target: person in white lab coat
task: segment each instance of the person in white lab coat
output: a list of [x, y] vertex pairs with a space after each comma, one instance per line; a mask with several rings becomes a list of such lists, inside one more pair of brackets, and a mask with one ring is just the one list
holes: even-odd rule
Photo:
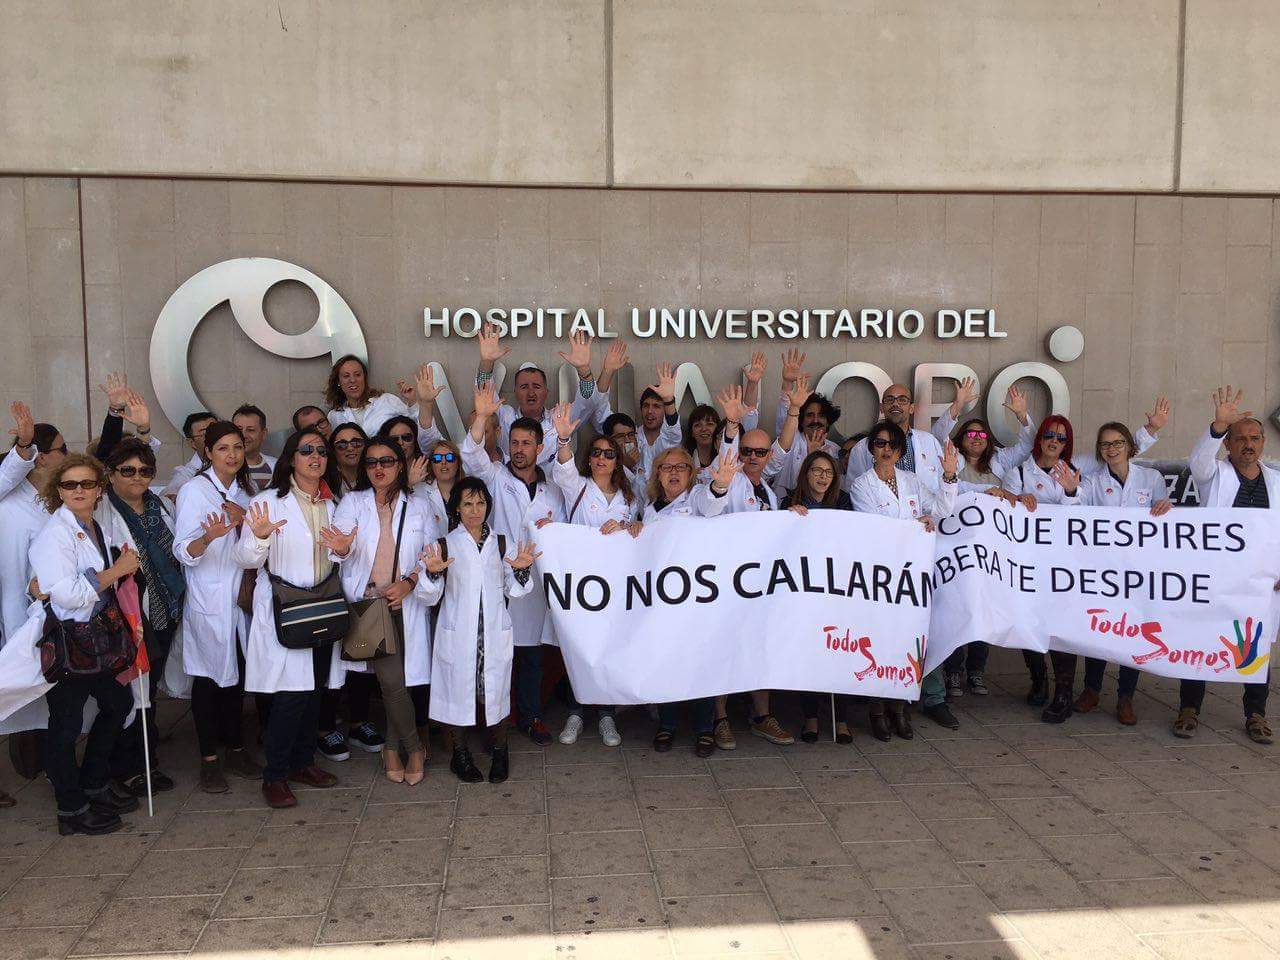
[[[1143, 509], [1153, 516], [1165, 515], [1172, 507], [1164, 476], [1158, 470], [1130, 462], [1137, 451], [1136, 441], [1127, 426], [1119, 422], [1109, 422], [1099, 427], [1095, 448], [1096, 456], [1104, 469], [1085, 476], [1081, 498], [1083, 503], [1090, 506]], [[1084, 688], [1074, 702], [1074, 712], [1087, 713], [1098, 707], [1106, 663], [1102, 658], [1085, 658]], [[1139, 680], [1139, 671], [1130, 666], [1120, 665], [1119, 670], [1116, 709], [1117, 720], [1124, 725], [1136, 725], [1137, 719], [1132, 699]]]
[[333, 491], [340, 497], [353, 490], [359, 481], [362, 469], [363, 453], [369, 439], [362, 427], [355, 423], [346, 423], [331, 430], [328, 441], [330, 461], [336, 472], [339, 489]]
[[366, 448], [361, 481], [356, 491], [343, 497], [335, 513], [330, 535], [331, 558], [340, 564], [344, 593], [351, 603], [379, 597], [388, 600], [397, 628], [395, 651], [370, 662], [378, 681], [387, 717], [387, 744], [383, 750], [384, 770], [389, 780], [415, 785], [423, 780], [429, 745], [422, 737], [427, 723], [417, 722], [409, 687], [427, 688], [430, 682], [430, 620], [428, 606], [412, 591], [419, 575], [418, 558], [425, 543], [432, 542], [446, 530], [431, 513], [426, 500], [414, 496], [408, 484], [407, 465], [400, 445], [377, 439]]
[[95, 510], [95, 517], [113, 545], [134, 549], [139, 559], [138, 583], [144, 640], [150, 665], [148, 707], [144, 712], [149, 741], [144, 751], [141, 723], [131, 723], [117, 741], [112, 757], [112, 774], [126, 791], [138, 797], [147, 793], [145, 754], [150, 752], [150, 788], [157, 793], [173, 789], [174, 781], [159, 768], [160, 737], [155, 718], [155, 697], [181, 624], [185, 583], [182, 568], [173, 555], [175, 512], [171, 502], [148, 489], [156, 475], [156, 457], [150, 445], [138, 438], [125, 438], [114, 446], [103, 461], [111, 484]]
[[[644, 522], [650, 524], [692, 517], [715, 517], [723, 511], [729, 486], [741, 467], [735, 451], [730, 450], [717, 459], [717, 470], [710, 484], [697, 484], [692, 456], [681, 447], [675, 446], [658, 453], [652, 464]], [[716, 748], [713, 732], [715, 717], [715, 697], [658, 704], [658, 728], [653, 741], [654, 751], [661, 753], [672, 750], [681, 711], [687, 710], [690, 715], [695, 739], [694, 752], [700, 758], [711, 757]], [[719, 497], [712, 492], [712, 488], [720, 492]]]
[[[901, 427], [895, 421], [885, 420], [876, 424], [869, 433], [867, 443], [875, 459], [872, 468], [854, 480], [850, 492], [854, 509], [863, 512], [918, 521], [930, 530], [935, 529], [935, 521], [950, 515], [953, 509], [958, 485], [959, 452], [948, 440], [937, 463], [939, 484], [936, 491], [913, 473], [902, 468], [903, 453], [909, 441]], [[911, 739], [914, 735], [906, 702], [898, 700], [872, 700], [870, 712], [871, 730], [876, 739], [888, 741], [891, 730], [902, 738]], [[923, 679], [921, 686], [921, 710], [935, 722], [950, 729], [957, 729], [960, 724], [946, 704], [945, 686], [939, 670], [934, 670]]]
[[[556, 460], [552, 469], [553, 479], [564, 498], [567, 522], [596, 528], [606, 535], [626, 530], [634, 537], [639, 535], [641, 501], [629, 482], [618, 443], [610, 437], [594, 436], [586, 451], [582, 467], [575, 465], [571, 442], [580, 422], [571, 418], [571, 407], [560, 403], [552, 415], [557, 438]], [[570, 745], [577, 741], [583, 726], [583, 706], [575, 697], [569, 683], [569, 716], [559, 738], [561, 744]], [[616, 708], [611, 705], [600, 705], [598, 724], [601, 739], [606, 746], [618, 746], [622, 742], [615, 723]]]
[[[173, 554], [185, 570], [186, 588], [182, 621], [184, 671], [192, 678], [192, 713], [201, 757], [200, 786], [207, 793], [221, 793], [229, 791], [224, 770], [246, 779], [259, 779], [262, 769], [244, 748], [242, 725], [243, 679], [243, 645], [247, 637], [247, 621], [237, 602], [244, 575], [233, 556], [236, 539], [254, 488], [245, 467], [243, 437], [230, 421], [214, 421], [205, 431], [207, 466], [178, 490]], [[225, 749], [220, 761], [218, 745]]]
[[325, 389], [325, 401], [330, 408], [328, 419], [334, 431], [344, 423], [356, 422], [369, 436], [374, 436], [385, 422], [396, 415], [415, 418], [416, 412], [405, 400], [393, 393], [382, 391], [371, 387], [366, 362], [354, 355], [348, 355], [339, 359], [332, 367]]
[[[491, 460], [486, 444], [487, 426], [502, 404], [491, 384], [485, 389], [475, 390], [474, 407], [477, 414], [462, 441], [461, 452], [466, 474], [480, 478], [490, 491], [495, 503], [490, 525], [513, 544], [529, 536], [529, 524], [539, 527], [552, 522], [565, 522], [567, 513], [561, 489], [544, 474], [539, 455], [546, 441], [540, 420], [523, 416], [513, 421], [508, 432], [508, 458], [505, 464]], [[516, 728], [541, 747], [550, 744], [552, 735], [542, 718], [541, 680], [544, 643], [554, 645], [554, 637], [542, 590], [534, 589], [509, 603], [515, 648], [514, 678], [516, 706]]]
[[[1214, 419], [1193, 449], [1189, 459], [1189, 467], [1203, 507], [1280, 510], [1280, 472], [1262, 461], [1265, 441], [1262, 423], [1248, 412], [1239, 410], [1243, 392], [1226, 385], [1213, 391]], [[1273, 733], [1266, 716], [1270, 666], [1268, 660], [1267, 672], [1255, 682], [1241, 685], [1246, 734], [1253, 742], [1267, 746], [1273, 742]], [[1205, 681], [1181, 680], [1179, 694], [1179, 712], [1173, 727], [1174, 736], [1185, 739], [1194, 736], [1206, 691]], [[1242, 655], [1265, 656], [1271, 648], [1261, 646], [1261, 637], [1238, 637]], [[1216, 459], [1224, 444], [1227, 452], [1226, 459]]]
[[[903, 384], [891, 384], [882, 395], [880, 409], [882, 419], [896, 425], [906, 437], [906, 447], [897, 464], [899, 469], [913, 473], [920, 484], [936, 494], [940, 492], [942, 443], [929, 431], [910, 426], [915, 408], [911, 390]], [[867, 440], [855, 444], [849, 454], [844, 486], [852, 492], [852, 484], [872, 468], [874, 457]]]
[[424, 453], [426, 476], [424, 480], [412, 487], [413, 495], [422, 501], [428, 513], [434, 520], [439, 529], [447, 530], [447, 503], [456, 482], [466, 476], [460, 448], [450, 440], [438, 439]]
[[[675, 387], [674, 365], [660, 362], [657, 367], [657, 381], [645, 387], [639, 398], [640, 424], [630, 423], [630, 430], [634, 431], [638, 465], [632, 468], [637, 475], [647, 478], [654, 458], [665, 449], [679, 445], [682, 438], [679, 416], [674, 397]], [[615, 373], [629, 362], [626, 345], [620, 340], [615, 340], [606, 352], [592, 401], [594, 408], [591, 421], [602, 434], [610, 435], [609, 421], [616, 414], [611, 405], [609, 393]]]
[[293, 433], [284, 444], [270, 488], [252, 498], [233, 555], [238, 566], [256, 572], [256, 584], [245, 659], [245, 690], [273, 694], [264, 738], [265, 762], [262, 787], [264, 799], [273, 809], [297, 806], [290, 781], [320, 788], [336, 786], [338, 778], [315, 764], [315, 757], [322, 690], [340, 687], [348, 670], [363, 670], [363, 665], [343, 662], [337, 644], [326, 644], [310, 649], [288, 649], [280, 641], [273, 611], [272, 576], [303, 589], [315, 587], [337, 574], [329, 552], [348, 545], [333, 526], [334, 497], [325, 439], [318, 431]]
[[[497, 411], [499, 429], [498, 444], [504, 456], [509, 456], [509, 431], [514, 421], [524, 416], [541, 422], [544, 434], [549, 436], [553, 431], [550, 412], [546, 406], [549, 394], [547, 373], [530, 362], [520, 365], [513, 379], [515, 403], [501, 405]], [[579, 376], [579, 389], [572, 402], [572, 418], [580, 422], [590, 415], [596, 386], [591, 364], [591, 338], [579, 333], [568, 337], [567, 350], [559, 352], [560, 358], [575, 368]], [[475, 386], [483, 388], [492, 381], [494, 364], [509, 354], [510, 350], [502, 345], [497, 328], [487, 323], [477, 337], [480, 355]], [[556, 451], [548, 446], [540, 452], [540, 463], [550, 462]]]
[[466, 742], [469, 727], [485, 726], [493, 753], [488, 778], [491, 783], [503, 783], [509, 775], [508, 723], [513, 655], [513, 629], [506, 602], [533, 590], [531, 566], [539, 555], [529, 541], [513, 542], [491, 530], [488, 522], [495, 501], [483, 481], [471, 476], [456, 484], [448, 504], [452, 529], [443, 539], [429, 543], [421, 556], [425, 571], [416, 589], [423, 602], [440, 605], [432, 661], [433, 690], [430, 707], [430, 718], [444, 725], [451, 754], [450, 768], [464, 783], [483, 780]]
[[216, 415], [208, 411], [199, 411], [186, 416], [182, 429], [186, 444], [192, 451], [192, 458], [175, 468], [167, 485], [162, 491], [162, 495], [175, 501], [181, 488], [205, 467], [205, 433], [208, 427], [219, 419]]
[[[31, 543], [31, 568], [48, 603], [48, 614], [63, 622], [62, 628], [71, 644], [78, 634], [112, 638], [109, 643], [95, 639], [94, 646], [106, 646], [116, 657], [95, 673], [75, 674], [59, 681], [46, 694], [49, 716], [45, 747], [45, 769], [54, 789], [59, 834], [106, 834], [123, 826], [119, 815], [139, 808], [137, 797], [114, 794], [108, 782], [111, 751], [134, 705], [130, 689], [119, 682], [115, 674], [132, 665], [137, 652], [133, 635], [115, 596], [114, 587], [138, 570], [138, 555], [126, 545], [113, 559], [112, 544], [94, 518], [94, 509], [106, 486], [106, 471], [96, 459], [82, 454], [70, 454], [45, 476], [40, 499], [52, 517]], [[84, 706], [91, 696], [99, 709], [89, 732], [82, 762], [76, 760], [76, 744], [82, 729]]]

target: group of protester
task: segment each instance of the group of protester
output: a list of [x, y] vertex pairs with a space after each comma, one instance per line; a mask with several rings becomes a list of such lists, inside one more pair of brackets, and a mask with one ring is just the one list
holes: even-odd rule
[[[0, 602], [5, 637], [120, 637], [125, 583], [135, 584], [151, 686], [191, 699], [204, 791], [228, 791], [227, 775], [261, 781], [264, 799], [272, 808], [296, 805], [291, 783], [330, 788], [338, 779], [315, 759], [346, 760], [352, 747], [381, 754], [386, 777], [413, 786], [425, 777], [431, 723], [441, 727], [453, 774], [466, 782], [507, 779], [513, 687], [516, 729], [542, 746], [554, 738], [543, 717], [543, 647], [556, 642], [543, 595], [530, 574], [538, 556], [528, 532], [551, 522], [637, 537], [647, 524], [752, 511], [861, 511], [934, 526], [970, 490], [1030, 511], [1042, 503], [1144, 509], [1158, 516], [1171, 508], [1162, 474], [1134, 462], [1168, 421], [1169, 403], [1159, 397], [1136, 434], [1120, 421], [1102, 425], [1090, 453], [1076, 452], [1071, 423], [1057, 414], [1033, 423], [1024, 394], [1011, 387], [1003, 408], [1018, 423], [1016, 442], [1003, 447], [985, 419], [964, 416], [976, 393], [969, 379], [930, 431], [914, 427], [911, 389], [894, 383], [881, 394], [880, 418], [867, 432], [837, 439], [838, 407], [811, 389], [803, 352], [786, 351], [773, 437], [759, 425], [759, 394], [768, 363], [758, 352], [743, 369], [743, 386], [729, 385], [680, 421], [673, 367], [662, 363], [639, 397], [639, 422], [611, 408], [611, 381], [628, 360], [625, 344], [613, 342], [596, 373], [589, 339], [575, 335], [560, 356], [579, 373], [573, 402], [549, 406], [547, 373], [526, 363], [513, 376], [511, 402], [502, 402], [493, 379], [494, 365], [509, 353], [493, 329], [482, 330], [472, 420], [459, 445], [441, 436], [433, 408], [442, 388], [426, 364], [393, 392], [374, 389], [364, 361], [345, 356], [330, 371], [324, 406], [301, 407], [278, 459], [263, 454], [266, 414], [247, 404], [225, 421], [206, 411], [190, 415], [182, 428], [193, 455], [156, 494], [156, 449], [146, 404], [121, 376], [107, 379], [108, 414], [90, 454], [69, 453], [60, 431], [13, 404], [15, 443], [0, 463]], [[48, 689], [44, 767], [53, 784], [62, 833], [111, 833], [147, 789], [172, 789], [156, 754], [154, 707], [129, 724], [134, 702], [115, 665], [96, 673], [69, 673]], [[1191, 469], [1204, 504], [1280, 510], [1280, 473], [1262, 464], [1262, 424], [1239, 409], [1241, 393], [1227, 386], [1213, 393], [1214, 419], [1191, 455]], [[1053, 688], [1044, 654], [1027, 652], [1028, 702], [1053, 724], [1098, 707], [1106, 663], [1086, 660], [1083, 690], [1075, 691], [1076, 657], [1052, 652]], [[985, 694], [986, 644], [969, 643], [923, 679], [920, 708], [934, 723], [959, 728], [948, 700]], [[688, 712], [698, 757], [737, 747], [725, 696], [658, 706], [654, 750], [671, 751], [682, 714]], [[620, 745], [613, 704], [581, 704], [567, 683], [568, 718], [557, 739], [573, 745], [592, 709], [604, 745]], [[359, 614], [360, 642], [299, 643], [299, 624], [324, 626], [334, 602]], [[879, 699], [868, 704], [871, 733], [880, 740], [914, 736], [908, 703]], [[775, 744], [795, 743], [763, 690], [750, 692], [750, 732]], [[1253, 741], [1270, 744], [1265, 681], [1244, 686], [1245, 727]], [[1194, 735], [1205, 683], [1184, 680], [1174, 734]], [[1135, 724], [1136, 670], [1121, 667], [1115, 710], [1120, 724]], [[254, 695], [265, 762], [253, 757], [242, 730], [244, 694]], [[819, 693], [802, 694], [802, 741], [818, 739]], [[839, 696], [834, 739], [850, 744], [849, 697]], [[75, 749], [90, 698], [97, 708], [80, 762]], [[376, 689], [385, 708], [385, 736], [370, 722], [369, 703]], [[490, 756], [487, 774], [477, 766], [472, 729]], [[290, 590], [307, 602], [291, 607], [280, 599]], [[344, 697], [349, 728], [338, 728]]]

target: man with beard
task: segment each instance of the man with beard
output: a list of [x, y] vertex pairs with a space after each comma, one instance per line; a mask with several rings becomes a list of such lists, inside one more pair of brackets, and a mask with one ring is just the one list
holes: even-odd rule
[[[1265, 439], [1262, 424], [1248, 412], [1240, 412], [1239, 404], [1244, 392], [1227, 385], [1214, 391], [1211, 396], [1215, 411], [1214, 420], [1194, 448], [1188, 461], [1202, 506], [1280, 510], [1280, 472], [1262, 462]], [[1273, 734], [1265, 716], [1270, 666], [1258, 682], [1244, 684], [1242, 697], [1246, 733], [1253, 742], [1266, 745], [1273, 743]], [[1186, 739], [1194, 735], [1198, 727], [1198, 715], [1205, 696], [1206, 684], [1204, 680], [1181, 680], [1179, 714], [1173, 725], [1174, 736]], [[1243, 641], [1258, 644], [1258, 649], [1242, 652], [1261, 657], [1270, 655], [1272, 634], [1264, 631], [1261, 637], [1245, 637]], [[1227, 460], [1217, 460], [1218, 449], [1225, 441]], [[1265, 623], [1274, 627], [1274, 616]]]

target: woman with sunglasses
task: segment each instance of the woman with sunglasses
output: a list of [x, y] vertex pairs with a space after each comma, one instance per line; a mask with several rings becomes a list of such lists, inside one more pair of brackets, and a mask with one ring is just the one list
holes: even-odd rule
[[[567, 521], [596, 528], [606, 535], [626, 530], [633, 538], [639, 535], [642, 525], [638, 518], [640, 503], [627, 478], [619, 445], [611, 437], [595, 436], [587, 447], [584, 463], [579, 467], [574, 464], [572, 438], [581, 421], [571, 420], [571, 405], [561, 403], [553, 410], [552, 420], [557, 436], [558, 447], [551, 477], [561, 491], [566, 507]], [[583, 707], [573, 695], [570, 682], [570, 714], [559, 739], [562, 744], [571, 745], [577, 741], [583, 726]], [[615, 724], [615, 706], [600, 706], [598, 725], [601, 738], [606, 746], [618, 746], [622, 741]]]
[[364, 449], [368, 442], [368, 438], [363, 428], [354, 423], [347, 423], [333, 430], [328, 439], [330, 460], [336, 470], [338, 487], [334, 492], [340, 497], [353, 490], [360, 481]]
[[437, 524], [425, 499], [414, 496], [408, 484], [406, 459], [399, 444], [377, 439], [365, 449], [361, 480], [356, 490], [342, 499], [327, 533], [331, 559], [340, 564], [343, 589], [350, 603], [380, 597], [387, 599], [396, 628], [395, 651], [370, 662], [380, 686], [387, 719], [387, 739], [383, 750], [384, 772], [390, 781], [415, 785], [424, 778], [429, 746], [422, 738], [415, 712], [408, 687], [426, 687], [431, 678], [431, 634], [429, 605], [413, 591], [419, 575], [418, 558], [425, 544], [433, 542], [447, 530]]
[[262, 776], [263, 799], [272, 808], [291, 808], [298, 804], [289, 784], [293, 782], [319, 788], [333, 787], [339, 779], [315, 764], [322, 690], [340, 688], [348, 670], [363, 671], [365, 666], [341, 660], [339, 644], [326, 644], [312, 649], [286, 648], [277, 633], [271, 575], [300, 588], [313, 589], [335, 574], [330, 552], [344, 545], [333, 525], [334, 499], [325, 438], [315, 430], [295, 432], [286, 440], [268, 489], [251, 499], [233, 558], [243, 568], [257, 573], [245, 660], [245, 686], [248, 691], [273, 695], [263, 739], [266, 761]]
[[446, 506], [455, 483], [466, 475], [463, 467], [459, 448], [451, 441], [440, 439], [431, 444], [425, 458], [427, 477], [413, 488], [414, 495], [422, 499], [430, 515], [434, 517], [439, 530], [447, 530], [448, 519]]
[[[173, 553], [175, 520], [174, 511], [169, 502], [149, 489], [156, 475], [156, 457], [149, 444], [136, 438], [125, 438], [113, 446], [104, 463], [111, 483], [96, 510], [95, 517], [114, 545], [127, 545], [138, 554], [143, 635], [150, 664], [148, 707], [145, 713], [149, 742], [152, 788], [158, 792], [174, 789], [174, 780], [159, 770], [157, 754], [160, 742], [155, 721], [155, 693], [181, 620], [186, 586], [182, 570]], [[147, 792], [141, 724], [135, 722], [123, 731], [112, 754], [112, 772], [127, 792], [139, 797]]]
[[400, 446], [409, 469], [407, 480], [411, 488], [415, 488], [425, 480], [429, 473], [428, 464], [423, 454], [423, 443], [432, 444], [441, 436], [433, 424], [430, 430], [418, 431], [415, 421], [407, 417], [399, 416], [390, 419], [382, 426], [377, 435], [379, 439], [392, 441]]
[[[952, 513], [958, 488], [959, 452], [949, 440], [945, 442], [940, 460], [941, 481], [936, 494], [911, 471], [897, 469], [896, 463], [906, 450], [907, 440], [901, 427], [888, 419], [874, 425], [868, 436], [868, 446], [873, 458], [873, 467], [855, 479], [850, 492], [855, 510], [887, 516], [915, 520], [931, 531], [936, 529], [935, 519], [946, 517]], [[892, 732], [905, 739], [912, 739], [914, 735], [905, 701], [897, 700], [872, 700], [870, 711], [871, 732], [880, 741], [888, 741]]]
[[[79, 628], [117, 641], [112, 646], [131, 664], [134, 648], [121, 637], [129, 629], [115, 596], [115, 587], [138, 570], [139, 555], [125, 544], [112, 560], [112, 542], [93, 516], [106, 485], [106, 471], [96, 459], [82, 454], [69, 454], [48, 472], [40, 495], [50, 519], [31, 544], [30, 563], [42, 593], [48, 597], [51, 616], [87, 626]], [[108, 785], [110, 756], [134, 703], [129, 687], [118, 682], [116, 667], [93, 674], [77, 674], [57, 682], [45, 695], [49, 711], [44, 767], [55, 791], [59, 834], [105, 834], [121, 829], [120, 814], [138, 809], [137, 797], [116, 795]], [[76, 747], [82, 728], [85, 703], [93, 697], [99, 710], [86, 740], [84, 759], [77, 764]]]
[[[1084, 481], [1081, 497], [1083, 503], [1090, 506], [1145, 509], [1153, 516], [1162, 516], [1172, 508], [1164, 475], [1155, 469], [1132, 463], [1131, 459], [1138, 452], [1135, 438], [1123, 423], [1109, 422], [1100, 427], [1096, 439], [1095, 452], [1102, 469], [1089, 474]], [[1086, 657], [1085, 663], [1084, 688], [1073, 704], [1074, 712], [1089, 713], [1098, 706], [1107, 662], [1100, 658]], [[1117, 721], [1124, 725], [1135, 725], [1137, 721], [1133, 700], [1140, 672], [1130, 666], [1120, 665], [1119, 670], [1116, 707]], [[1074, 675], [1076, 656], [1064, 654], [1060, 657], [1064, 673]], [[1055, 653], [1055, 673], [1060, 659]]]
[[[243, 681], [243, 648], [249, 628], [238, 602], [244, 573], [234, 559], [233, 550], [251, 496], [256, 492], [246, 466], [243, 435], [230, 421], [214, 421], [205, 432], [206, 467], [178, 490], [173, 555], [184, 568], [186, 587], [182, 620], [183, 668], [192, 679], [192, 712], [201, 758], [200, 787], [209, 794], [229, 791], [224, 769], [246, 779], [259, 779], [262, 770], [243, 747], [242, 719]], [[226, 751], [222, 762], [217, 754], [220, 742]]]

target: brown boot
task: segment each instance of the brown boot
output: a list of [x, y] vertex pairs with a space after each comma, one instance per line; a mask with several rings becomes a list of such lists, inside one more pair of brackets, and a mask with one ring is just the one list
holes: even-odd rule
[[1137, 724], [1137, 719], [1133, 704], [1132, 697], [1121, 697], [1117, 699], [1116, 712], [1116, 718], [1120, 724], [1130, 726]]
[[1100, 699], [1098, 693], [1086, 687], [1085, 687], [1075, 701], [1074, 706], [1075, 713], [1089, 713], [1097, 707]]

